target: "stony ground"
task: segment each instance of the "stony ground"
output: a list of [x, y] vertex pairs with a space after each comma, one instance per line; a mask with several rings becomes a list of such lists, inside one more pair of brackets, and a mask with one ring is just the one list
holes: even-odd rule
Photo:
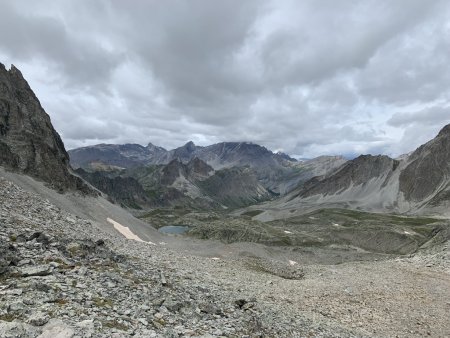
[[128, 240], [102, 232], [90, 221], [72, 216], [36, 195], [24, 191], [13, 184], [0, 178], [0, 337], [295, 337], [450, 337], [450, 324], [448, 320], [450, 309], [450, 250], [448, 244], [431, 247], [419, 255], [386, 261], [304, 266], [299, 262], [282, 263], [259, 258], [227, 259], [212, 257], [200, 257], [191, 252], [181, 252], [169, 249], [163, 245], [153, 245]]

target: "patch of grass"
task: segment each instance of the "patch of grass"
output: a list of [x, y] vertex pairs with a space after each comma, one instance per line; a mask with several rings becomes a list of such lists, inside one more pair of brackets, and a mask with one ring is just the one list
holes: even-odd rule
[[69, 303], [69, 300], [65, 298], [59, 298], [55, 300], [54, 303], [61, 306], [65, 305]]
[[438, 219], [422, 217], [409, 217], [391, 216], [392, 221], [398, 222], [396, 223], [399, 224], [415, 227], [413, 226], [420, 226], [429, 224], [434, 223], [439, 221]]
[[112, 300], [108, 299], [98, 298], [100, 297], [95, 297], [92, 299], [95, 306], [98, 307], [112, 307], [113, 305], [113, 304]]
[[117, 329], [122, 331], [126, 331], [128, 330], [128, 326], [124, 324], [119, 322], [116, 320], [112, 320], [108, 321], [102, 321], [102, 324], [104, 327]]
[[428, 237], [432, 235], [435, 228], [433, 227], [417, 226], [412, 229], [417, 233], [426, 237]]
[[58, 269], [62, 269], [67, 270], [72, 269], [76, 266], [74, 265], [66, 264], [64, 260], [58, 257], [58, 258], [47, 257], [47, 258], [43, 261], [47, 263], [51, 262], [55, 262], [59, 264]]
[[13, 234], [9, 236], [10, 241], [12, 242], [16, 242], [17, 238], [17, 236]]
[[17, 319], [21, 319], [21, 316], [17, 314], [8, 313], [6, 314], [0, 315], [0, 321], [12, 322], [13, 320]]
[[242, 214], [242, 216], [245, 216], [254, 217], [264, 212], [263, 210], [252, 210], [248, 211]]
[[121, 207], [124, 208], [128, 208], [138, 210], [142, 210], [143, 208], [133, 200], [129, 200], [121, 203]]

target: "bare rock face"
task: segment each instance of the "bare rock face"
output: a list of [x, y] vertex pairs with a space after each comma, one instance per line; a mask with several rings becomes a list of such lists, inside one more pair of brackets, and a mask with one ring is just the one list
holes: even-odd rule
[[272, 196], [269, 191], [264, 188], [258, 181], [256, 174], [249, 168], [244, 168], [234, 167], [220, 170], [205, 180], [197, 182], [204, 192], [220, 203], [229, 207], [240, 207], [253, 204], [270, 199]]
[[442, 129], [436, 138], [421, 146], [410, 156], [410, 163], [402, 172], [400, 176], [400, 191], [403, 192], [405, 199], [411, 201], [415, 202], [424, 200], [436, 193], [440, 193], [447, 186], [448, 188], [450, 177], [450, 124]]
[[62, 140], [51, 124], [50, 118], [43, 109], [39, 101], [18, 69], [12, 65], [10, 71], [6, 70], [4, 65], [0, 63], [0, 164], [8, 169], [18, 171], [42, 180], [53, 188], [63, 191], [74, 189], [89, 190], [82, 180], [70, 173], [69, 158], [65, 150]]
[[137, 180], [131, 177], [124, 177], [116, 176], [109, 177], [103, 172], [88, 172], [80, 168], [74, 170], [78, 175], [102, 192], [109, 196], [110, 200], [123, 206], [132, 208], [139, 209], [141, 205], [145, 205], [148, 201], [147, 194]]
[[318, 194], [323, 194], [325, 195], [337, 193], [348, 188], [352, 185], [356, 186], [368, 182], [371, 178], [384, 177], [388, 178], [391, 173], [398, 167], [399, 162], [384, 155], [375, 156], [369, 155], [362, 155], [350, 161], [343, 165], [341, 169], [328, 177], [316, 177], [305, 183], [305, 184], [300, 194], [302, 197], [306, 197]]

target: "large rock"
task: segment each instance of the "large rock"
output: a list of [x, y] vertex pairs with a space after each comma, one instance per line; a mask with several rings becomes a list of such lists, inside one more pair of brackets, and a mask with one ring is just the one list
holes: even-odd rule
[[20, 259], [19, 253], [18, 252], [16, 248], [12, 245], [8, 243], [6, 243], [0, 240], [0, 276], [5, 273], [9, 271], [10, 266], [14, 265], [18, 265], [17, 264]]
[[19, 70], [13, 64], [9, 71], [0, 62], [0, 165], [35, 177], [45, 182], [53, 188], [63, 191], [70, 189], [80, 189], [86, 191], [90, 191], [82, 180], [70, 173], [69, 158], [60, 137], [51, 124], [50, 118], [43, 109], [39, 101]]

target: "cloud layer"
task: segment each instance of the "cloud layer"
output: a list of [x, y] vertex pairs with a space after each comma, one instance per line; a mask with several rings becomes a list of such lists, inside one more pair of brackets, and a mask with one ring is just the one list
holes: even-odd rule
[[322, 0], [297, 1], [293, 0], [242, 1], [172, 0], [165, 1], [71, 0], [52, 1], [0, 0], [0, 62], [14, 64], [21, 69], [43, 104], [68, 148], [100, 143], [152, 143], [172, 149], [190, 140], [202, 145], [223, 141], [250, 141], [303, 157], [333, 154], [383, 153], [395, 156], [410, 151], [436, 134], [443, 125], [450, 122], [450, 73], [446, 69], [450, 59], [450, 26], [449, 21], [450, 5], [447, 1], [403, 0], [392, 1], [384, 0], [344, 1]]

